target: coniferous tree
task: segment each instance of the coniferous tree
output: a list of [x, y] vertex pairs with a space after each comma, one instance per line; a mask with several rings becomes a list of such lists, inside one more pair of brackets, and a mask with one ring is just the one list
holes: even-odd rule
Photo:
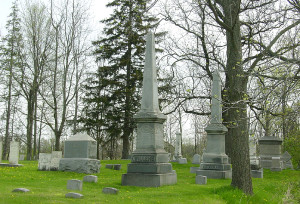
[[21, 50], [23, 46], [22, 43], [22, 35], [20, 31], [21, 26], [20, 25], [21, 20], [18, 15], [19, 10], [17, 6], [17, 1], [15, 1], [12, 6], [12, 10], [10, 14], [9, 13], [9, 18], [6, 25], [6, 28], [8, 32], [6, 36], [2, 40], [4, 44], [1, 48], [1, 65], [4, 69], [5, 77], [4, 81], [7, 92], [5, 94], [5, 100], [7, 105], [6, 110], [6, 119], [5, 132], [3, 154], [3, 158], [7, 157], [9, 145], [9, 141], [12, 136], [10, 132], [11, 121], [12, 107], [12, 101], [14, 96], [17, 96], [17, 94], [13, 94], [13, 88], [14, 74], [18, 67], [22, 66], [21, 60]]
[[[115, 9], [109, 18], [102, 21], [105, 25], [104, 32], [104, 37], [92, 43], [96, 46], [95, 54], [98, 62], [102, 62], [103, 66], [100, 66], [97, 74], [102, 76], [101, 80], [102, 88], [108, 89], [104, 97], [107, 102], [105, 105], [107, 110], [106, 117], [109, 122], [107, 127], [109, 134], [114, 137], [121, 137], [123, 142], [122, 158], [128, 158], [130, 146], [130, 141], [135, 125], [134, 126], [133, 116], [137, 111], [139, 106], [140, 96], [139, 92], [142, 81], [142, 72], [144, 61], [145, 41], [144, 37], [149, 29], [155, 28], [158, 24], [158, 19], [149, 15], [147, 9], [151, 7], [147, 7], [148, 0], [114, 0], [106, 6], [111, 7]], [[161, 33], [156, 36], [164, 34]]]

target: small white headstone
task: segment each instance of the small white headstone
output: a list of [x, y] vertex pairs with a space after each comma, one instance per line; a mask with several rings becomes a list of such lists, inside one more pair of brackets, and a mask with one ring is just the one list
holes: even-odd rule
[[185, 158], [179, 158], [178, 161], [179, 164], [187, 164], [187, 159]]
[[46, 171], [50, 170], [51, 158], [51, 154], [49, 153], [40, 153], [39, 156], [38, 166], [38, 170], [41, 170]]
[[88, 176], [84, 176], [83, 181], [83, 182], [96, 183], [97, 183], [98, 177], [94, 175], [86, 175]]
[[102, 189], [102, 193], [107, 194], [118, 194], [119, 190], [115, 188], [110, 187], [106, 187]]
[[50, 170], [55, 171], [59, 169], [59, 164], [60, 160], [62, 157], [62, 151], [53, 151], [51, 154]]
[[20, 154], [20, 159], [19, 160], [23, 161], [25, 159], [25, 155], [24, 154]]
[[281, 162], [280, 157], [272, 157], [272, 165], [270, 170], [273, 171], [282, 171], [282, 160]]
[[15, 141], [11, 141], [10, 144], [10, 149], [9, 160], [9, 164], [17, 165], [18, 164], [19, 156], [19, 142]]
[[73, 190], [77, 190], [81, 191], [82, 189], [82, 182], [81, 180], [71, 179], [73, 180], [68, 180], [67, 183], [67, 189]]
[[83, 195], [78, 193], [70, 192], [66, 194], [65, 197], [68, 198], [73, 198], [78, 199], [83, 198]]
[[204, 185], [207, 184], [207, 177], [206, 176], [198, 175], [196, 177], [196, 184]]

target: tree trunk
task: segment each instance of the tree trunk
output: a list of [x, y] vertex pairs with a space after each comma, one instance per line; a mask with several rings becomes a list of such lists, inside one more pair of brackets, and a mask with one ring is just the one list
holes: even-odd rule
[[34, 91], [31, 89], [29, 92], [29, 94], [27, 103], [27, 134], [26, 132], [27, 138], [27, 155], [26, 159], [29, 160], [33, 159], [32, 158], [32, 137], [33, 125], [34, 107]]
[[228, 125], [228, 133], [226, 137], [226, 151], [231, 159], [232, 165], [232, 180], [231, 185], [240, 189], [245, 193], [250, 195], [253, 194], [252, 183], [250, 172], [250, 164], [248, 140], [247, 107], [243, 99], [247, 94], [247, 87], [248, 77], [244, 72], [242, 65], [242, 53], [241, 36], [239, 15], [240, 7], [240, 0], [219, 0], [225, 14], [224, 18], [224, 22], [226, 26], [227, 54], [227, 61], [225, 73], [226, 77], [225, 87], [228, 95], [227, 97], [229, 104], [227, 104], [228, 111], [224, 116], [224, 120]]

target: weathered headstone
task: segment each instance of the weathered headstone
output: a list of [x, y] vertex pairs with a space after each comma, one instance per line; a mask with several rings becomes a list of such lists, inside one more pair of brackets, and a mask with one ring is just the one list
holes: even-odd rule
[[273, 171], [282, 171], [282, 162], [280, 158], [281, 157], [272, 157], [272, 162], [270, 170]]
[[284, 154], [282, 154], [281, 159], [283, 163], [283, 169], [294, 169], [291, 161], [292, 157], [286, 150]]
[[157, 82], [157, 72], [155, 64], [155, 57], [154, 34], [148, 32], [146, 42], [146, 52], [145, 65], [143, 79], [143, 85], [141, 105], [141, 109], [134, 117], [135, 121], [137, 124], [137, 135], [136, 148], [132, 155], [131, 163], [128, 164], [127, 173], [122, 175], [122, 185], [156, 187], [164, 185], [177, 184], [177, 174], [172, 168], [172, 164], [168, 163], [168, 153], [164, 150], [163, 129], [163, 124], [166, 119], [166, 115], [162, 114], [159, 108]]
[[262, 168], [270, 169], [272, 165], [272, 157], [280, 157], [281, 155], [281, 150], [282, 140], [279, 138], [272, 136], [265, 136], [259, 139], [260, 158], [260, 164]]
[[218, 71], [213, 72], [212, 98], [211, 120], [209, 125], [204, 129], [207, 133], [207, 143], [206, 150], [203, 154], [203, 159], [200, 165], [200, 170], [196, 171], [196, 175], [208, 176], [206, 178], [214, 178], [218, 179], [225, 178], [231, 178], [232, 174], [231, 167], [228, 161], [228, 157], [225, 153], [225, 133], [227, 132], [227, 128], [222, 124], [222, 117], [221, 94], [221, 80]]
[[201, 160], [201, 156], [199, 154], [195, 154], [192, 159], [192, 164], [200, 164]]
[[121, 170], [121, 164], [114, 164], [114, 165], [113, 169], [116, 170]]
[[10, 147], [9, 160], [9, 164], [16, 165], [18, 165], [19, 155], [19, 142], [15, 141], [12, 140], [10, 143]]
[[178, 161], [179, 164], [187, 164], [187, 159], [185, 158], [179, 158]]
[[118, 194], [119, 190], [115, 188], [110, 187], [106, 187], [102, 189], [102, 193], [107, 194]]
[[257, 156], [256, 151], [256, 144], [254, 138], [250, 137], [249, 140], [249, 147], [250, 161], [251, 173], [251, 177], [256, 178], [263, 178], [263, 169], [261, 167], [260, 162], [260, 158]]
[[105, 168], [112, 169], [114, 168], [114, 165], [112, 164], [106, 164]]
[[49, 153], [40, 153], [39, 155], [38, 166], [38, 170], [44, 171], [48, 171], [50, 170], [51, 158], [51, 154]]
[[78, 193], [72, 192], [70, 192], [66, 194], [65, 197], [68, 198], [72, 198], [79, 199], [83, 198], [83, 195]]
[[81, 180], [71, 179], [73, 180], [68, 180], [67, 183], [67, 189], [73, 190], [77, 190], [81, 191], [82, 189], [82, 182]]
[[198, 175], [196, 177], [196, 184], [204, 185], [207, 184], [207, 177], [206, 176]]
[[178, 159], [182, 157], [181, 148], [181, 133], [177, 132], [176, 134], [175, 149], [175, 155], [174, 155], [176, 160], [178, 161]]
[[263, 178], [263, 168], [261, 168], [257, 170], [252, 170], [251, 168], [251, 177], [254, 178]]
[[64, 148], [64, 158], [60, 159], [59, 168], [59, 170], [64, 171], [70, 171], [80, 173], [92, 174], [93, 173], [99, 173], [100, 165], [100, 161], [96, 159], [97, 149], [95, 140], [86, 134], [78, 133], [77, 134], [65, 141]]
[[62, 157], [62, 151], [52, 151], [51, 156], [50, 169], [51, 171], [55, 171], [59, 170], [59, 164], [60, 160]]
[[98, 179], [98, 177], [94, 175], [86, 175], [88, 176], [84, 176], [83, 181], [83, 182], [96, 183], [97, 183]]

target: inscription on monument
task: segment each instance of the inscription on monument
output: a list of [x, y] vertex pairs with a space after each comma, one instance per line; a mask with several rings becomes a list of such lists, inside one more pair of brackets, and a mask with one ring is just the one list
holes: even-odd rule
[[132, 160], [132, 162], [145, 162], [150, 163], [155, 162], [155, 158], [154, 155], [133, 155]]

